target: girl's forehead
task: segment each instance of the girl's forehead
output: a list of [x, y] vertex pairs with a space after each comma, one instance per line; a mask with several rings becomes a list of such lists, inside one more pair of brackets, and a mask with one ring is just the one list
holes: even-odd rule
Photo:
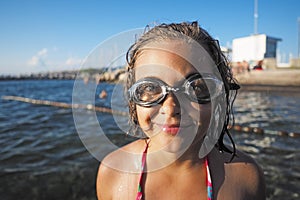
[[135, 75], [136, 81], [148, 77], [154, 77], [164, 81], [165, 82], [171, 85], [173, 85], [173, 83], [180, 82], [185, 79], [192, 74], [198, 73], [196, 72], [198, 71], [191, 67], [185, 66], [181, 68], [174, 66], [170, 66], [159, 64], [153, 64], [151, 65], [142, 65], [137, 67], [135, 71]]
[[181, 45], [177, 44], [168, 44], [164, 45], [147, 47], [140, 51], [140, 53], [135, 63], [136, 79], [137, 80], [144, 77], [151, 76], [155, 76], [162, 75], [162, 77], [171, 75], [174, 76], [186, 77], [191, 74], [198, 73], [200, 74], [205, 73], [213, 74], [216, 68], [215, 64], [207, 53], [201, 49], [196, 52], [197, 49], [193, 49], [188, 46], [185, 47]]
[[162, 52], [168, 52], [176, 55], [182, 58], [191, 63], [191, 64], [196, 66], [198, 64], [202, 62], [205, 63], [215, 63], [208, 52], [206, 51], [204, 47], [197, 42], [192, 40], [192, 41], [187, 42], [182, 40], [164, 40], [166, 41], [153, 42], [148, 44], [140, 49], [142, 51], [149, 50], [153, 50], [155, 54], [156, 53], [160, 54]]

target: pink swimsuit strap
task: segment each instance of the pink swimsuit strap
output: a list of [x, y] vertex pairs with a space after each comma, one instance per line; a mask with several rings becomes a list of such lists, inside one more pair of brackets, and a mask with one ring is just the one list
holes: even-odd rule
[[[137, 193], [136, 200], [142, 200], [143, 198], [143, 187], [142, 189], [143, 181], [143, 174], [147, 172], [144, 172], [146, 161], [147, 154], [148, 148], [149, 147], [148, 142], [146, 142], [146, 146], [144, 151], [142, 155], [141, 172], [139, 179], [138, 189]], [[207, 188], [208, 200], [212, 200], [213, 198], [212, 188], [212, 184], [210, 172], [208, 162], [207, 156], [205, 159], [206, 175], [206, 182]]]
[[141, 172], [139, 180], [138, 189], [137, 193], [136, 200], [142, 200], [143, 198], [143, 191], [142, 187], [143, 175], [145, 172], [144, 172], [146, 161], [147, 153], [148, 149], [148, 145], [149, 147], [147, 140], [146, 142], [146, 146], [144, 151], [142, 155], [141, 171]]

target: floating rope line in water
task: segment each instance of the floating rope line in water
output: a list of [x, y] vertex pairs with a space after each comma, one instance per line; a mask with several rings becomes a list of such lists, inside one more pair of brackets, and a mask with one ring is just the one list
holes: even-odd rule
[[[114, 114], [124, 116], [128, 116], [128, 113], [120, 111], [109, 109], [111, 108], [102, 107], [98, 107], [91, 104], [70, 104], [62, 102], [51, 101], [45, 100], [41, 100], [28, 98], [17, 96], [2, 96], [2, 99], [9, 100], [11, 100], [23, 102], [40, 105], [54, 106], [55, 107], [79, 109], [94, 110], [100, 112]], [[266, 134], [282, 136], [290, 137], [297, 138], [295, 137], [300, 137], [300, 133], [290, 132], [284, 131], [280, 131], [266, 130], [261, 128], [255, 127], [250, 127], [244, 126], [236, 125], [232, 127], [229, 128], [231, 129], [240, 132], [252, 133], [262, 135]]]
[[231, 129], [239, 132], [254, 133], [260, 135], [268, 134], [271, 135], [276, 135], [281, 136], [292, 137], [297, 138], [295, 137], [300, 137], [300, 133], [290, 132], [280, 130], [276, 131], [272, 130], [268, 130], [257, 127], [251, 127], [238, 125], [234, 125], [234, 126], [229, 129]]
[[109, 108], [103, 107], [98, 107], [91, 104], [70, 104], [62, 102], [51, 101], [47, 100], [41, 100], [28, 98], [17, 96], [2, 96], [2, 99], [9, 100], [11, 100], [23, 102], [40, 105], [44, 105], [57, 107], [66, 108], [80, 109], [93, 110], [100, 112], [107, 113], [115, 114], [123, 116], [127, 116], [129, 115], [125, 112], [113, 110]]

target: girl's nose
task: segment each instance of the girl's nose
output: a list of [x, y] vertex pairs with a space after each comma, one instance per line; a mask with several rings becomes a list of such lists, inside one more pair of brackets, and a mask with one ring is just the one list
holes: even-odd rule
[[164, 100], [160, 109], [160, 113], [163, 114], [167, 114], [171, 116], [180, 115], [180, 109], [181, 111], [179, 100], [178, 102], [178, 98], [172, 92], [168, 94]]

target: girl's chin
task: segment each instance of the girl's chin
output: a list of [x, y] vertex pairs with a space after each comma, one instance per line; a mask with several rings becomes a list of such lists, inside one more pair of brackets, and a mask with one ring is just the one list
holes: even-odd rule
[[152, 144], [151, 145], [154, 151], [158, 151], [160, 150], [172, 153], [176, 153], [184, 151], [192, 145], [193, 141], [195, 141], [195, 137], [199, 137], [203, 138], [203, 136], [200, 136], [202, 131], [201, 130], [202, 128], [198, 126], [194, 126], [192, 125], [183, 127], [177, 126], [163, 126], [153, 125], [150, 130], [149, 128], [148, 130], [143, 129], [146, 134], [150, 140]]
[[194, 139], [195, 134], [184, 135], [184, 133], [188, 133], [186, 132], [182, 132], [179, 130], [174, 131], [174, 133], [173, 130], [168, 132], [162, 131], [153, 137], [150, 137], [152, 144], [153, 147], [155, 147], [155, 150], [160, 150], [171, 153], [179, 153], [183, 152], [189, 148], [193, 142], [195, 138]]
[[180, 154], [184, 152], [187, 148], [188, 147], [186, 147], [181, 143], [183, 142], [177, 141], [179, 142], [174, 141], [170, 142], [172, 143], [164, 144], [162, 149], [161, 150], [165, 152], [177, 154]]

